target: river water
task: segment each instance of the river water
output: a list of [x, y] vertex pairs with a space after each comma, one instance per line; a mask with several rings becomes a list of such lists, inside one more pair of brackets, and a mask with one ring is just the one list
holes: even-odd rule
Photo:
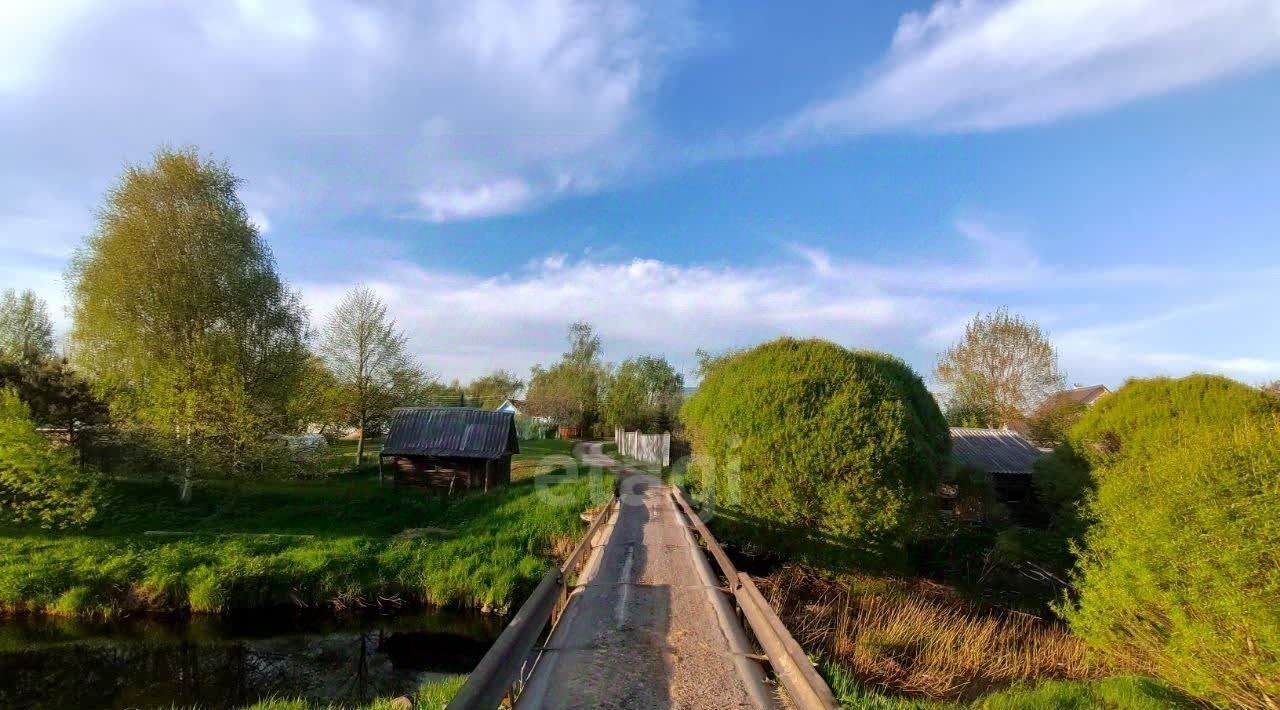
[[235, 708], [269, 697], [303, 697], [317, 702], [355, 704], [377, 697], [410, 693], [423, 682], [445, 674], [470, 673], [503, 628], [504, 619], [490, 615], [440, 610], [405, 612], [389, 615], [373, 613], [333, 615], [305, 614], [289, 610], [163, 619], [137, 618], [107, 623], [28, 618], [0, 621], [0, 708]]

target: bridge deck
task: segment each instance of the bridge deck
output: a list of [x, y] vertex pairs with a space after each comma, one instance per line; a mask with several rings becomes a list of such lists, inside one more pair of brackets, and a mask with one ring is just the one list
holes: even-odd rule
[[[728, 708], [755, 707], [751, 697], [760, 697], [759, 680], [741, 672], [727, 632], [718, 616], [713, 595], [724, 594], [705, 585], [694, 556], [704, 554], [694, 547], [665, 485], [656, 476], [625, 470], [618, 513], [610, 528], [601, 532], [607, 543], [597, 550], [584, 574], [589, 579], [571, 598], [519, 700], [519, 708]], [[587, 464], [613, 466], [617, 463], [602, 454], [597, 443], [582, 457]]]

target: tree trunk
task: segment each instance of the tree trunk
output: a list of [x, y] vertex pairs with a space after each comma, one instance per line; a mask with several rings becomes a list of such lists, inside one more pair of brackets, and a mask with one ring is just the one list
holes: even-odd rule
[[182, 503], [188, 503], [192, 495], [192, 481], [194, 465], [193, 456], [191, 449], [192, 445], [192, 434], [190, 424], [187, 428], [183, 468], [183, 475], [180, 488], [179, 498]]
[[357, 460], [357, 467], [363, 464], [366, 419], [363, 413], [359, 416], [358, 429], [358, 439], [356, 456]]

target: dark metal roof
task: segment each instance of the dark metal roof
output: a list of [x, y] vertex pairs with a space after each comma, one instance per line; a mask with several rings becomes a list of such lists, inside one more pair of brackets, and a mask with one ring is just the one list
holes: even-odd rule
[[407, 455], [455, 458], [470, 458], [493, 459], [519, 452], [517, 436], [513, 415], [508, 412], [456, 407], [397, 408], [393, 413], [389, 430], [381, 452], [386, 455]]
[[1019, 434], [1010, 430], [951, 427], [952, 458], [957, 465], [970, 466], [991, 473], [1015, 473], [1030, 474], [1034, 463], [1044, 452]]

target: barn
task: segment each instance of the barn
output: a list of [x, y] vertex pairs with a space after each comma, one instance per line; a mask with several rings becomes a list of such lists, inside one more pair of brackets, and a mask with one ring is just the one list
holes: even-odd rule
[[390, 467], [396, 485], [407, 485], [448, 492], [475, 489], [487, 490], [510, 482], [512, 455], [519, 452], [514, 416], [508, 412], [456, 407], [399, 408], [393, 412], [388, 432], [380, 454], [380, 468]]

